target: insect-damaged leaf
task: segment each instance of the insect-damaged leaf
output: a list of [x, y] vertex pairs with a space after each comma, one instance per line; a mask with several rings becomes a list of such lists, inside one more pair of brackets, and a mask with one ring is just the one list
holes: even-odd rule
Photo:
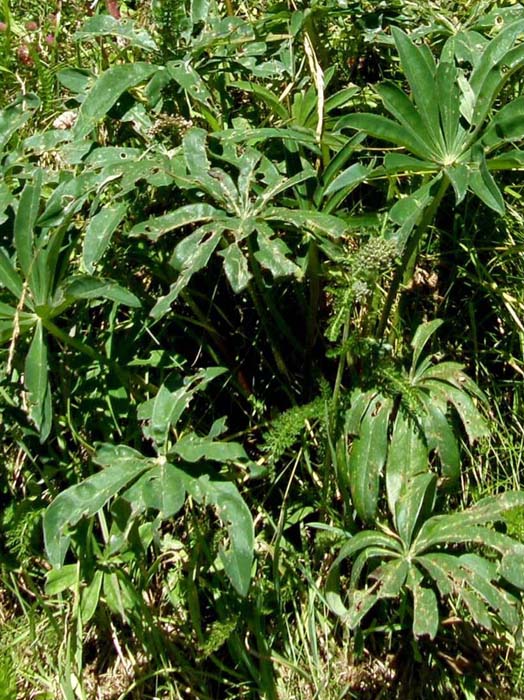
[[392, 400], [379, 394], [370, 403], [360, 425], [358, 437], [354, 440], [348, 461], [349, 477], [352, 499], [358, 515], [365, 521], [374, 521], [378, 506], [380, 476], [386, 460], [388, 441], [388, 424], [392, 406]]

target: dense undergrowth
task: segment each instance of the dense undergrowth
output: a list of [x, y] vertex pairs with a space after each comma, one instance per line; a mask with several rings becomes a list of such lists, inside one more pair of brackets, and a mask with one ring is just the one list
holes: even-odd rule
[[524, 697], [521, 590], [524, 586], [523, 397], [524, 355], [523, 231], [524, 7], [518, 2], [320, 0], [252, 3], [230, 0], [72, 1], [0, 1], [0, 377], [3, 469], [0, 478], [0, 698], [256, 698], [296, 700]]

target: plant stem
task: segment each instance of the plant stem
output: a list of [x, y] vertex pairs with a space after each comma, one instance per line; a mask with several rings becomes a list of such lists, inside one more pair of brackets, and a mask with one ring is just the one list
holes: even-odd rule
[[317, 333], [318, 323], [318, 314], [320, 299], [320, 282], [319, 275], [320, 267], [318, 250], [318, 246], [315, 240], [310, 241], [308, 255], [308, 267], [307, 272], [309, 284], [309, 306], [307, 310], [305, 351], [304, 370], [304, 391], [306, 400], [311, 396], [312, 388], [312, 376], [313, 350]]

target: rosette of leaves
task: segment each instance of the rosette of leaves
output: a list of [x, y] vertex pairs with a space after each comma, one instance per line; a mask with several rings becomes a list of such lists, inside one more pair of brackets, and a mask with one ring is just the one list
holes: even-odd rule
[[424, 348], [443, 321], [437, 319], [419, 326], [412, 341], [413, 354], [409, 371], [389, 364], [387, 358], [379, 359], [375, 377], [380, 379], [379, 384], [368, 390], [356, 389], [352, 394], [350, 407], [346, 412], [343, 433], [337, 448], [337, 471], [349, 488], [356, 513], [364, 522], [373, 523], [379, 512], [382, 490], [382, 476], [384, 472], [387, 502], [394, 519], [397, 501], [409, 492], [413, 478], [420, 474], [429, 475], [430, 459], [440, 466], [441, 485], [450, 488], [458, 483], [460, 476], [460, 438], [455, 429], [450, 409], [460, 419], [466, 436], [470, 443], [488, 434], [488, 425], [475, 404], [475, 399], [483, 400], [483, 394], [473, 381], [464, 373], [462, 365], [449, 361], [438, 361], [434, 355], [423, 356]]
[[[403, 246], [424, 212], [432, 207], [434, 211], [450, 185], [454, 188], [457, 202], [462, 202], [467, 192], [472, 192], [489, 207], [499, 214], [504, 212], [503, 197], [492, 175], [493, 171], [522, 167], [522, 152], [511, 145], [524, 137], [524, 98], [517, 97], [499, 109], [493, 109], [494, 104], [512, 75], [524, 65], [524, 44], [520, 41], [524, 30], [524, 19], [510, 22], [490, 41], [475, 32], [465, 31], [453, 35], [444, 43], [438, 63], [426, 45], [417, 46], [402, 30], [393, 27], [392, 32], [402, 68], [410, 89], [409, 96], [395, 82], [385, 82], [376, 89], [384, 106], [393, 118], [377, 114], [351, 114], [342, 119], [339, 126], [356, 129], [405, 151], [387, 153], [384, 160], [384, 169], [389, 176], [424, 175], [424, 182], [417, 190], [394, 205], [390, 213], [391, 219], [399, 225], [398, 239]], [[418, 227], [421, 236], [426, 227]]]
[[[38, 430], [42, 442], [49, 436], [52, 425], [52, 407], [47, 336], [51, 335], [92, 358], [107, 362], [94, 348], [71, 336], [57, 325], [57, 319], [77, 303], [97, 299], [105, 299], [114, 303], [136, 308], [141, 307], [141, 302], [132, 292], [110, 279], [79, 273], [70, 262], [75, 240], [73, 219], [85, 202], [92, 188], [96, 187], [98, 176], [71, 178], [65, 177], [48, 199], [44, 200], [45, 179], [44, 170], [37, 168], [30, 173], [32, 177], [17, 196], [11, 196], [10, 205], [16, 212], [11, 229], [8, 220], [1, 226], [9, 245], [0, 249], [0, 287], [2, 291], [0, 303], [0, 344], [10, 344], [11, 359], [22, 337], [31, 336], [24, 363], [24, 378], [28, 414]], [[110, 234], [118, 226], [126, 208], [121, 206], [108, 217], [105, 210], [106, 221], [103, 226], [99, 216], [96, 222], [98, 235]]]
[[[466, 510], [444, 515], [433, 515], [437, 476], [427, 473], [413, 476], [406, 491], [395, 500], [395, 526], [393, 530], [385, 526], [357, 533], [344, 544], [330, 570], [327, 583], [327, 599], [331, 609], [353, 629], [360, 625], [364, 617], [381, 601], [398, 602], [398, 608], [412, 615], [412, 630], [415, 637], [428, 636], [431, 640], [437, 635], [440, 619], [439, 601], [452, 600], [455, 606], [467, 612], [475, 623], [487, 629], [492, 629], [494, 617], [508, 629], [515, 630], [520, 620], [520, 598], [515, 589], [524, 589], [524, 546], [512, 538], [489, 527], [490, 523], [503, 520], [506, 512], [524, 503], [524, 492], [511, 492], [485, 498]], [[342, 577], [341, 566], [347, 560], [352, 563], [349, 577]], [[410, 597], [411, 605], [405, 605]]]
[[346, 231], [349, 224], [339, 217], [314, 210], [300, 210], [281, 205], [278, 196], [317, 176], [315, 169], [307, 164], [296, 174], [289, 177], [257, 149], [248, 146], [240, 152], [234, 145], [224, 144], [221, 157], [224, 167], [215, 166], [208, 148], [206, 131], [194, 127], [183, 138], [183, 150], [185, 171], [175, 176], [176, 184], [187, 191], [187, 196], [195, 202], [180, 207], [161, 216], [153, 217], [133, 227], [130, 236], [145, 236], [155, 241], [169, 232], [190, 228], [191, 232], [183, 236], [174, 247], [170, 263], [178, 275], [167, 294], [159, 299], [151, 313], [157, 319], [165, 314], [195, 273], [205, 268], [215, 251], [223, 260], [223, 269], [232, 289], [238, 293], [245, 289], [260, 267], [268, 271], [273, 277], [290, 276], [302, 277], [304, 271], [293, 259], [292, 252], [278, 232], [285, 226], [301, 233], [305, 231], [328, 237], [340, 238]]
[[[82, 520], [93, 518], [110, 504], [115, 512], [115, 529], [110, 534], [112, 553], [125, 546], [126, 537], [134, 523], [154, 515], [155, 525], [172, 518], [181, 510], [188, 495], [200, 506], [212, 506], [228, 536], [219, 549], [219, 562], [236, 591], [241, 595], [246, 595], [250, 584], [254, 544], [254, 532], [251, 514], [236, 486], [216, 465], [224, 467], [236, 465], [248, 468], [250, 461], [243, 447], [238, 443], [218, 439], [225, 429], [224, 419], [215, 421], [207, 435], [201, 436], [192, 431], [180, 429], [180, 421], [196, 392], [203, 390], [210, 381], [224, 372], [223, 368], [208, 368], [187, 379], [182, 386], [172, 392], [163, 384], [154, 398], [139, 407], [139, 418], [144, 421], [143, 436], [153, 444], [155, 456], [147, 456], [126, 445], [105, 444], [99, 447], [93, 459], [102, 469], [91, 476], [61, 492], [48, 507], [43, 518], [45, 546], [51, 564], [58, 570], [62, 567], [73, 538], [74, 530]], [[127, 522], [122, 522], [122, 512], [127, 512]], [[128, 504], [127, 510], [117, 506], [123, 502]]]

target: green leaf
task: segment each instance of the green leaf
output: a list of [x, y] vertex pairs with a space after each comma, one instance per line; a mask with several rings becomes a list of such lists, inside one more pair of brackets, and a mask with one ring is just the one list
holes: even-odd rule
[[[428, 450], [419, 424], [400, 408], [395, 420], [390, 440], [386, 466], [386, 491], [390, 512], [395, 515], [399, 498], [407, 498], [406, 492], [412, 479], [415, 475], [427, 472], [428, 468]], [[403, 536], [398, 527], [399, 534]]]
[[80, 30], [75, 31], [74, 38], [80, 40], [102, 36], [115, 36], [128, 41], [130, 46], [135, 46], [142, 49], [152, 51], [158, 51], [158, 46], [148, 32], [141, 28], [137, 28], [132, 20], [128, 18], [123, 18], [117, 19], [109, 15], [104, 15], [100, 14], [89, 18], [84, 22]]
[[419, 222], [424, 212], [433, 200], [437, 189], [440, 185], [441, 176], [440, 172], [436, 177], [416, 190], [406, 197], [398, 200], [389, 212], [389, 216], [393, 222], [399, 224], [399, 229], [390, 236], [395, 238], [398, 243], [399, 251], [403, 250], [414, 228]]
[[252, 276], [248, 269], [248, 264], [246, 258], [236, 243], [232, 243], [224, 251], [219, 251], [219, 255], [224, 258], [224, 270], [234, 292], [237, 293], [241, 292], [247, 285]]
[[[153, 318], [158, 320], [167, 313], [179, 294], [188, 285], [192, 275], [204, 268], [221, 240], [222, 229], [218, 225], [203, 227], [180, 242], [176, 248], [173, 257], [173, 266], [183, 265], [181, 272], [175, 283], [171, 285], [167, 294], [158, 298], [155, 305], [150, 313]], [[206, 238], [208, 231], [218, 229]]]
[[459, 443], [451, 425], [446, 416], [445, 409], [445, 403], [441, 406], [434, 396], [427, 396], [421, 391], [421, 399], [424, 403], [426, 412], [422, 419], [427, 445], [430, 452], [435, 450], [440, 460], [446, 487], [450, 488], [457, 484], [460, 477], [460, 456]]
[[424, 379], [423, 384], [424, 387], [435, 393], [437, 398], [442, 397], [448, 402], [452, 404], [460, 417], [467, 435], [470, 443], [473, 443], [479, 439], [489, 436], [490, 432], [487, 423], [476, 407], [470, 396], [464, 391], [450, 384], [434, 379]]
[[161, 519], [169, 519], [179, 512], [185, 502], [188, 477], [183, 471], [163, 459], [159, 459], [156, 465], [147, 470], [132, 486], [124, 491], [121, 497], [130, 503], [134, 516], [149, 509], [157, 511]]
[[482, 526], [488, 523], [502, 520], [505, 513], [513, 508], [524, 506], [524, 492], [516, 491], [510, 491], [499, 495], [486, 497], [473, 506], [465, 510], [455, 513], [433, 517], [425, 522], [417, 536], [415, 544], [416, 550], [420, 551], [443, 541], [457, 541], [478, 540], [486, 545], [493, 547], [504, 553], [513, 547], [514, 542], [511, 538], [486, 528], [472, 531], [472, 526]]
[[169, 74], [187, 93], [190, 98], [211, 107], [212, 101], [212, 95], [199, 74], [189, 63], [186, 59], [182, 61], [168, 61], [167, 68]]
[[396, 598], [400, 596], [401, 590], [406, 580], [409, 568], [408, 562], [404, 559], [395, 559], [382, 564], [370, 574], [370, 578], [376, 580], [378, 585], [376, 590], [378, 598]]
[[458, 72], [454, 63], [443, 61], [442, 58], [437, 68], [436, 75], [437, 98], [438, 102], [441, 122], [446, 154], [450, 155], [455, 153], [457, 138], [459, 134], [460, 120], [460, 89], [458, 85]]
[[35, 224], [38, 217], [43, 174], [41, 169], [37, 169], [34, 176], [34, 181], [25, 185], [21, 195], [14, 224], [14, 241], [19, 265], [27, 280], [30, 275], [30, 273], [33, 257], [34, 231]]
[[111, 240], [112, 235], [122, 220], [127, 210], [127, 205], [124, 203], [113, 206], [103, 207], [95, 216], [90, 219], [84, 239], [82, 252], [84, 265], [88, 273], [92, 274], [96, 264], [101, 258], [105, 252]]
[[77, 277], [68, 283], [65, 290], [66, 295], [76, 300], [81, 299], [97, 299], [104, 298], [126, 306], [137, 308], [141, 307], [141, 302], [133, 293], [110, 280], [93, 277], [85, 275]]
[[500, 574], [511, 584], [520, 589], [524, 589], [524, 545], [516, 545], [513, 551], [506, 553], [502, 559], [500, 566]]
[[371, 172], [371, 169], [359, 163], [354, 163], [342, 172], [333, 180], [330, 183], [324, 192], [324, 196], [331, 194], [345, 188], [350, 188], [349, 191], [358, 184], [365, 181]]
[[29, 413], [40, 433], [41, 443], [46, 440], [51, 430], [52, 416], [51, 394], [48, 376], [47, 346], [45, 342], [42, 323], [39, 319], [35, 328], [34, 335], [25, 360], [25, 385], [28, 395]]
[[524, 137], [524, 97], [518, 97], [509, 103], [496, 112], [494, 116], [490, 121], [482, 136], [481, 143], [485, 150], [491, 151], [506, 142], [517, 141], [521, 141]]
[[282, 207], [269, 207], [264, 213], [263, 218], [268, 221], [272, 220], [286, 222], [298, 229], [304, 228], [322, 237], [327, 235], [336, 238], [344, 236], [351, 224], [338, 217], [321, 212], [310, 210], [287, 209]]
[[[519, 613], [517, 609], [518, 600], [502, 589], [491, 583], [489, 575], [488, 577], [483, 566], [479, 566], [472, 557], [465, 558], [464, 556], [459, 558], [460, 567], [464, 573], [464, 578], [473, 589], [495, 612], [510, 630], [515, 630], [519, 623]], [[482, 559], [480, 556], [476, 559]]]
[[207, 174], [211, 166], [207, 156], [206, 146], [207, 138], [207, 132], [200, 128], [191, 128], [184, 136], [182, 145], [186, 166], [189, 173], [194, 176], [204, 175]]
[[219, 558], [231, 583], [239, 595], [246, 596], [250, 585], [253, 560], [254, 544], [254, 532], [253, 521], [249, 509], [240, 495], [235, 485], [231, 482], [210, 480], [208, 474], [198, 479], [196, 484], [191, 481], [188, 485], [188, 489], [193, 497], [199, 502], [203, 501], [215, 507], [217, 515], [227, 528], [229, 542], [228, 546], [220, 545]]
[[184, 460], [191, 463], [197, 462], [203, 459], [207, 459], [224, 463], [242, 460], [249, 460], [243, 446], [236, 442], [214, 441], [208, 437], [204, 437], [198, 436], [194, 433], [189, 433], [179, 439], [171, 450], [178, 455]]
[[338, 590], [333, 584], [334, 577], [330, 577], [333, 579], [329, 584], [329, 588], [326, 592], [326, 599], [327, 603], [333, 612], [341, 618], [351, 629], [355, 629], [359, 624], [362, 619], [373, 607], [379, 598], [375, 593], [376, 585], [366, 590], [359, 590], [353, 591], [349, 598], [347, 608], [342, 601], [342, 598]]
[[360, 551], [373, 547], [381, 548], [390, 551], [390, 556], [401, 553], [402, 547], [398, 537], [372, 530], [367, 530], [359, 532], [345, 542], [332, 566], [337, 568], [343, 560], [351, 557]]
[[70, 487], [58, 495], [44, 513], [43, 522], [45, 547], [49, 560], [54, 567], [61, 567], [70, 544], [69, 528], [74, 526], [84, 517], [89, 518], [96, 514], [107, 502], [151, 465], [151, 461], [146, 459], [139, 453], [127, 447], [106, 445], [97, 452], [96, 460], [106, 468], [76, 485]]
[[287, 120], [289, 119], [288, 111], [277, 95], [267, 88], [252, 82], [240, 80], [228, 83], [230, 88], [236, 88], [251, 93], [259, 100], [266, 104], [274, 114], [282, 119]]
[[81, 139], [88, 135], [96, 125], [114, 105], [125, 91], [147, 80], [160, 70], [158, 66], [147, 63], [135, 62], [112, 66], [101, 74], [86, 96], [80, 108], [78, 118], [73, 128], [73, 138]]
[[194, 25], [203, 22], [207, 20], [209, 12], [210, 0], [191, 0], [191, 20]]
[[470, 169], [469, 182], [470, 189], [490, 208], [500, 215], [503, 215], [505, 210], [504, 199], [496, 183], [488, 169], [482, 149], [475, 149], [473, 156], [475, 162], [479, 166], [475, 169]]
[[456, 202], [458, 204], [462, 202], [466, 194], [468, 189], [471, 170], [470, 167], [464, 164], [455, 164], [445, 169], [445, 172], [451, 183], [455, 192]]
[[472, 73], [469, 82], [475, 97], [475, 105], [472, 123], [476, 126], [483, 122], [501, 86], [502, 66], [519, 35], [524, 31], [524, 20], [518, 20], [507, 25], [491, 40], [482, 53], [479, 61]]
[[154, 241], [166, 233], [181, 227], [201, 222], [209, 221], [215, 219], [224, 218], [224, 213], [212, 206], [204, 203], [181, 206], [173, 211], [161, 216], [151, 218], [134, 226], [129, 233], [130, 236], [136, 236], [145, 235], [149, 238]]
[[451, 595], [457, 593], [455, 582], [448, 569], [446, 569], [438, 559], [434, 559], [433, 554], [429, 553], [417, 557], [415, 561], [424, 568], [437, 587], [441, 597], [446, 597]]
[[73, 589], [78, 585], [79, 573], [79, 569], [77, 564], [69, 564], [57, 569], [52, 569], [46, 574], [45, 594], [52, 596], [61, 593], [69, 589]]
[[346, 411], [344, 427], [344, 431], [346, 435], [355, 436], [359, 434], [362, 419], [369, 406], [372, 399], [376, 397], [378, 392], [374, 389], [363, 392], [359, 387], [351, 393], [350, 408]]
[[434, 506], [437, 481], [436, 476], [430, 472], [422, 474], [417, 474], [403, 484], [399, 497], [395, 504], [394, 516], [397, 530], [403, 542], [407, 545], [411, 544], [412, 539], [418, 523], [430, 515]]
[[412, 341], [411, 346], [413, 349], [412, 368], [410, 372], [410, 376], [413, 376], [416, 370], [422, 352], [433, 334], [441, 327], [444, 322], [440, 319], [435, 319], [429, 322], [419, 324]]
[[103, 578], [104, 575], [102, 570], [98, 570], [94, 572], [92, 581], [87, 586], [81, 593], [80, 609], [82, 622], [84, 624], [88, 623], [93, 617], [99, 605]]
[[25, 99], [27, 95], [21, 95], [15, 102], [0, 111], [0, 152], [4, 150], [12, 135], [26, 123], [31, 117], [36, 105], [27, 104]]
[[258, 230], [257, 237], [257, 241], [259, 250], [255, 253], [255, 257], [261, 266], [270, 271], [275, 278], [293, 275], [299, 279], [302, 275], [301, 268], [286, 257], [290, 252], [283, 240], [276, 238], [270, 238], [265, 231]]
[[176, 424], [183, 412], [189, 404], [192, 397], [192, 393], [190, 389], [184, 386], [173, 392], [169, 391], [164, 385], [161, 385], [153, 401], [150, 423], [150, 435], [155, 442], [157, 447], [161, 452], [167, 440], [169, 431], [172, 425]]
[[[16, 270], [13, 264], [3, 249], [0, 248], [0, 285], [8, 289], [18, 301], [21, 297], [23, 292], [23, 283]], [[30, 302], [29, 298], [27, 301]]]
[[408, 134], [413, 143], [417, 142], [431, 153], [433, 161], [439, 161], [440, 153], [433, 139], [428, 141], [428, 132], [420, 113], [406, 94], [393, 82], [383, 82], [377, 89], [386, 109], [398, 120], [403, 128]]
[[129, 622], [129, 613], [133, 610], [143, 605], [143, 601], [138, 595], [122, 569], [108, 573], [104, 573], [103, 580], [103, 593], [105, 601], [108, 606], [113, 613], [121, 615], [124, 621]]
[[435, 86], [435, 68], [427, 59], [427, 53], [417, 47], [405, 33], [396, 27], [392, 27], [392, 34], [399, 54], [402, 67], [410, 86], [415, 102], [432, 143], [441, 156], [444, 152], [444, 145], [439, 126], [439, 108]]
[[415, 637], [428, 636], [430, 640], [433, 640], [437, 634], [440, 620], [437, 598], [433, 590], [417, 583], [411, 587], [413, 595], [414, 612], [413, 625], [413, 632]]
[[406, 130], [404, 126], [395, 121], [383, 116], [370, 113], [363, 114], [352, 114], [341, 119], [339, 124], [340, 128], [350, 128], [362, 131], [373, 137], [405, 148], [415, 155], [426, 161], [433, 161], [435, 157], [432, 144], [428, 144], [417, 136]]
[[433, 173], [439, 171], [439, 165], [431, 161], [424, 161], [406, 154], [398, 153], [386, 153], [384, 160], [384, 167], [387, 173], [392, 174], [403, 173], [410, 174], [408, 173], [419, 174], [428, 172]]
[[392, 404], [392, 400], [379, 394], [371, 402], [362, 420], [358, 437], [354, 440], [348, 461], [349, 481], [353, 503], [360, 518], [366, 522], [371, 522], [375, 519], [378, 507], [379, 489], [380, 476], [386, 460], [388, 441], [388, 427]]
[[460, 598], [466, 605], [475, 623], [490, 631], [493, 627], [488, 607], [484, 603], [483, 601], [476, 592], [463, 588], [460, 594]]

